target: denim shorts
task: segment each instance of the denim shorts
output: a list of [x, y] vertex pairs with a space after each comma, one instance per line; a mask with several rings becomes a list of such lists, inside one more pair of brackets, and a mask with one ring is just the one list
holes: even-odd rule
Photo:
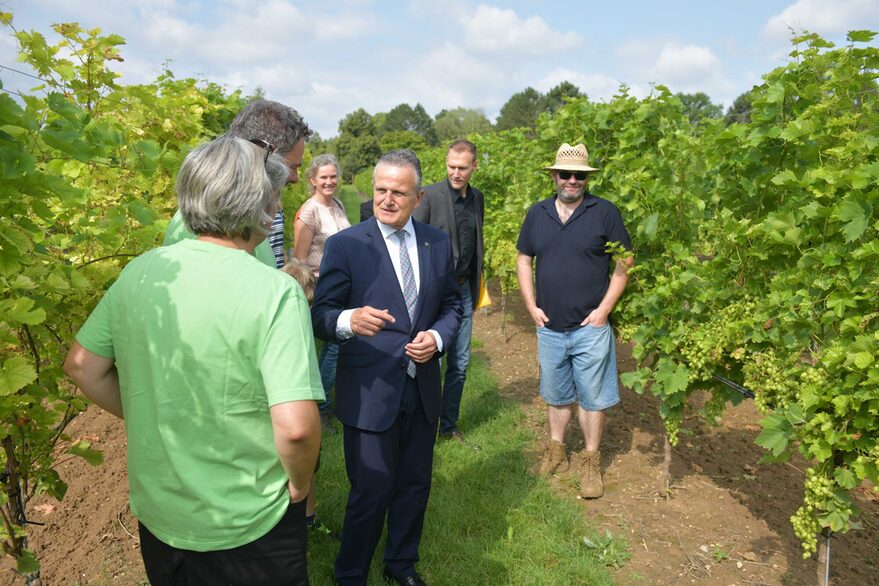
[[540, 394], [544, 401], [550, 406], [566, 406], [578, 401], [580, 406], [587, 411], [600, 411], [617, 404], [619, 400], [614, 336], [610, 323], [598, 327], [589, 325], [565, 332], [556, 331], [545, 327], [537, 328], [538, 356], [540, 367]]

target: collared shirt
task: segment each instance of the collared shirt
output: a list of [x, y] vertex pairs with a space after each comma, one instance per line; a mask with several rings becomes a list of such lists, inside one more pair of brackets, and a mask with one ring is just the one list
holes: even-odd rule
[[476, 209], [473, 196], [468, 183], [467, 188], [467, 197], [461, 197], [460, 192], [456, 190], [449, 184], [456, 224], [459, 253], [455, 269], [458, 280], [468, 280], [471, 275], [476, 255], [477, 221]]
[[518, 252], [536, 259], [535, 281], [537, 306], [543, 310], [549, 319], [546, 327], [558, 331], [567, 331], [579, 328], [583, 319], [600, 304], [609, 286], [611, 256], [605, 249], [607, 242], [620, 242], [628, 251], [633, 247], [617, 207], [609, 201], [587, 193], [565, 224], [561, 222], [555, 204], [556, 196], [536, 203], [529, 210], [520, 232], [517, 244]]
[[[401, 292], [403, 288], [402, 270], [400, 264], [400, 246], [399, 239], [393, 235], [397, 232], [397, 228], [376, 221], [391, 260]], [[411, 216], [402, 229], [406, 235], [406, 244], [415, 280], [416, 291], [420, 291], [420, 262], [418, 254], [418, 248]], [[355, 309], [346, 309], [341, 312], [336, 322], [336, 335], [342, 339], [347, 339], [355, 335], [351, 329], [351, 317]], [[443, 350], [443, 342], [438, 332], [434, 330], [427, 330], [434, 336], [438, 352]]]
[[[397, 277], [401, 290], [403, 290], [403, 281], [402, 272], [400, 264], [400, 243], [398, 237], [395, 236], [397, 229], [393, 227], [377, 221], [377, 224], [381, 232]], [[416, 292], [420, 291], [420, 268], [417, 245], [415, 237], [413, 222], [411, 216], [402, 230], [406, 233], [406, 245], [414, 276], [416, 288]]]

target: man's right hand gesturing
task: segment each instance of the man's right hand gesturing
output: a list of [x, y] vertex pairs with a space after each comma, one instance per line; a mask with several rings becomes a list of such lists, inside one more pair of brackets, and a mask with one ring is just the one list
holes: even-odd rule
[[378, 309], [368, 306], [364, 306], [353, 311], [350, 322], [351, 330], [355, 335], [366, 336], [370, 337], [374, 336], [385, 327], [386, 323], [395, 323], [394, 317], [389, 313], [387, 309]]

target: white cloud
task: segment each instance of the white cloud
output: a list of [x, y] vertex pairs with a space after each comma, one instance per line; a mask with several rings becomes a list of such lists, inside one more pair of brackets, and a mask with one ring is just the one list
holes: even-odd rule
[[405, 95], [420, 96], [420, 101], [430, 113], [443, 108], [450, 108], [473, 103], [482, 103], [494, 99], [493, 93], [496, 88], [503, 88], [509, 80], [507, 75], [492, 63], [485, 61], [454, 44], [448, 42], [416, 61], [413, 65], [399, 80]]
[[511, 56], [521, 55], [536, 56], [560, 52], [584, 45], [585, 40], [581, 35], [573, 32], [563, 32], [552, 30], [543, 19], [538, 16], [522, 19], [512, 10], [479, 4], [474, 13], [461, 17], [462, 35], [467, 47], [475, 51], [487, 53], [507, 53]]
[[199, 24], [165, 11], [141, 10], [145, 39], [164, 55], [176, 59], [198, 58], [201, 62], [224, 68], [229, 64], [259, 64], [278, 59], [278, 55], [284, 55], [284, 40], [296, 38], [308, 29], [306, 19], [296, 7], [284, 0], [271, 0], [255, 7], [238, 4], [228, 4], [222, 9], [218, 25], [214, 27]]
[[319, 16], [309, 19], [312, 21], [311, 28], [315, 39], [322, 41], [330, 41], [352, 39], [370, 34], [377, 30], [378, 26], [375, 16], [371, 13], [349, 13], [340, 15], [324, 16]]
[[727, 97], [733, 88], [733, 84], [724, 75], [721, 62], [711, 49], [694, 45], [687, 45], [667, 44], [661, 51], [652, 69], [651, 81], [665, 85], [674, 92], [692, 93], [699, 92], [704, 92], [712, 96]]
[[690, 44], [652, 39], [637, 39], [628, 41], [617, 49], [616, 53], [622, 62], [624, 73], [623, 79], [630, 89], [630, 95], [641, 98], [651, 95], [655, 84], [665, 85], [673, 92], [691, 93], [703, 92], [709, 95], [714, 102], [731, 103], [733, 97], [742, 91], [726, 76], [724, 64], [711, 48]]
[[800, 33], [805, 30], [827, 36], [842, 34], [853, 29], [876, 29], [879, 25], [879, 3], [875, 0], [798, 0], [780, 13], [770, 18], [764, 27], [764, 34], [774, 41], [787, 42], [791, 35], [791, 28]]
[[551, 71], [536, 84], [536, 89], [545, 93], [563, 81], [568, 81], [579, 87], [582, 92], [586, 93], [591, 101], [607, 100], [613, 97], [618, 91], [622, 82], [618, 80], [603, 74], [584, 74], [566, 69], [560, 68]]
[[693, 81], [703, 80], [715, 74], [720, 66], [720, 61], [709, 48], [692, 45], [683, 45], [669, 44], [662, 49], [653, 68], [657, 80], [665, 84], [678, 82], [689, 83]]

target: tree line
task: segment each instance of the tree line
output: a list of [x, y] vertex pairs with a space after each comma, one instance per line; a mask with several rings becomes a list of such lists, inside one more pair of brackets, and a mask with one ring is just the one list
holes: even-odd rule
[[[518, 128], [534, 129], [540, 116], [553, 116], [567, 103], [573, 100], [588, 100], [588, 96], [570, 81], [563, 81], [544, 94], [530, 86], [512, 95], [502, 107], [493, 125], [482, 109], [461, 107], [443, 109], [432, 118], [420, 103], [415, 104], [401, 103], [387, 112], [369, 113], [361, 107], [347, 114], [338, 124], [338, 135], [330, 139], [314, 136], [309, 144], [312, 153], [328, 152], [336, 155], [342, 167], [343, 178], [350, 183], [359, 173], [370, 169], [380, 155], [391, 150], [405, 148], [420, 152], [466, 136], [496, 132]], [[697, 125], [703, 120], [724, 118], [730, 123], [747, 121], [747, 112], [750, 106], [747, 92], [738, 97], [724, 115], [722, 105], [713, 103], [705, 92], [674, 94], [680, 101], [683, 112], [693, 125]]]

